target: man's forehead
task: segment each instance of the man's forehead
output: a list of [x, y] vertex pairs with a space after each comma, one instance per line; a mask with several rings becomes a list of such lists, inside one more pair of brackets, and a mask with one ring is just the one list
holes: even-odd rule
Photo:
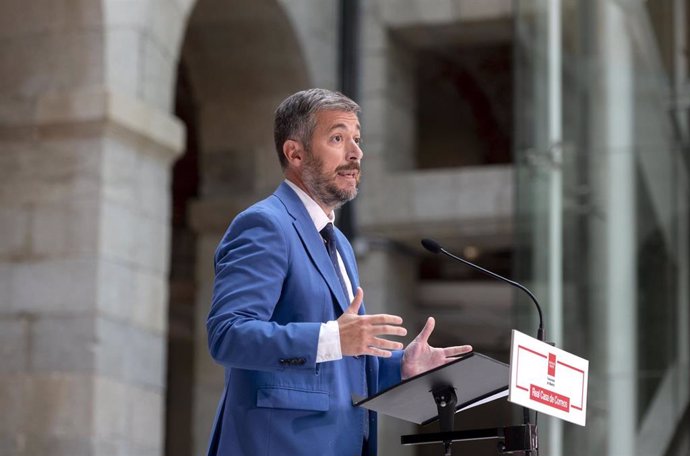
[[317, 113], [317, 124], [321, 127], [330, 130], [341, 128], [348, 128], [353, 127], [359, 130], [361, 129], [359, 121], [356, 113], [351, 111], [325, 110]]

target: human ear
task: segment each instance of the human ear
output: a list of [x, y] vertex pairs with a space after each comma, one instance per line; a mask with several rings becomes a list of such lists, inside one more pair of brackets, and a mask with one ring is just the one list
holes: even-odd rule
[[283, 153], [287, 160], [289, 164], [299, 167], [303, 158], [304, 158], [303, 150], [300, 143], [298, 141], [287, 139], [283, 144]]

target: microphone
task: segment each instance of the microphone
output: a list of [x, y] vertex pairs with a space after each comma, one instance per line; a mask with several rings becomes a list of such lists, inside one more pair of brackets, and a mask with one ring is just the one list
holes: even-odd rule
[[529, 295], [536, 306], [539, 316], [539, 325], [537, 335], [537, 339], [544, 342], [544, 331], [542, 310], [537, 300], [531, 291], [519, 283], [508, 279], [500, 275], [479, 266], [458, 256], [452, 254], [446, 250], [437, 242], [431, 239], [422, 239], [421, 243], [423, 247], [432, 253], [436, 254], [441, 253], [465, 264], [481, 272], [494, 278], [505, 282], [520, 289]]

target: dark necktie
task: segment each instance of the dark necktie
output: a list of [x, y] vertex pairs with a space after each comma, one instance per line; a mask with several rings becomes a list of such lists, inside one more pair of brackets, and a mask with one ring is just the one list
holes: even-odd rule
[[345, 298], [349, 303], [349, 296], [348, 291], [344, 277], [342, 276], [337, 256], [337, 242], [334, 228], [332, 223], [329, 223], [319, 232], [324, 240], [327, 251], [341, 285]]
[[[324, 240], [327, 251], [338, 277], [347, 301], [350, 300], [346, 284], [341, 272], [337, 256], [337, 241], [333, 225], [332, 223], [329, 223], [319, 232]], [[362, 455], [368, 455], [368, 449], [367, 442], [369, 435], [369, 415], [366, 410], [363, 415], [364, 423], [364, 437], [363, 442]], [[365, 368], [362, 371], [362, 385], [365, 396], [368, 395]], [[359, 312], [363, 312], [361, 308]]]

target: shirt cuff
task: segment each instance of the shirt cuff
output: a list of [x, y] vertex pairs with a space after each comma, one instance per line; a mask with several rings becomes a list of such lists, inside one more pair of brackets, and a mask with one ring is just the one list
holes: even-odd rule
[[337, 321], [329, 321], [329, 322], [321, 324], [319, 335], [316, 358], [316, 363], [339, 360], [342, 359], [342, 355], [339, 332], [339, 326]]

